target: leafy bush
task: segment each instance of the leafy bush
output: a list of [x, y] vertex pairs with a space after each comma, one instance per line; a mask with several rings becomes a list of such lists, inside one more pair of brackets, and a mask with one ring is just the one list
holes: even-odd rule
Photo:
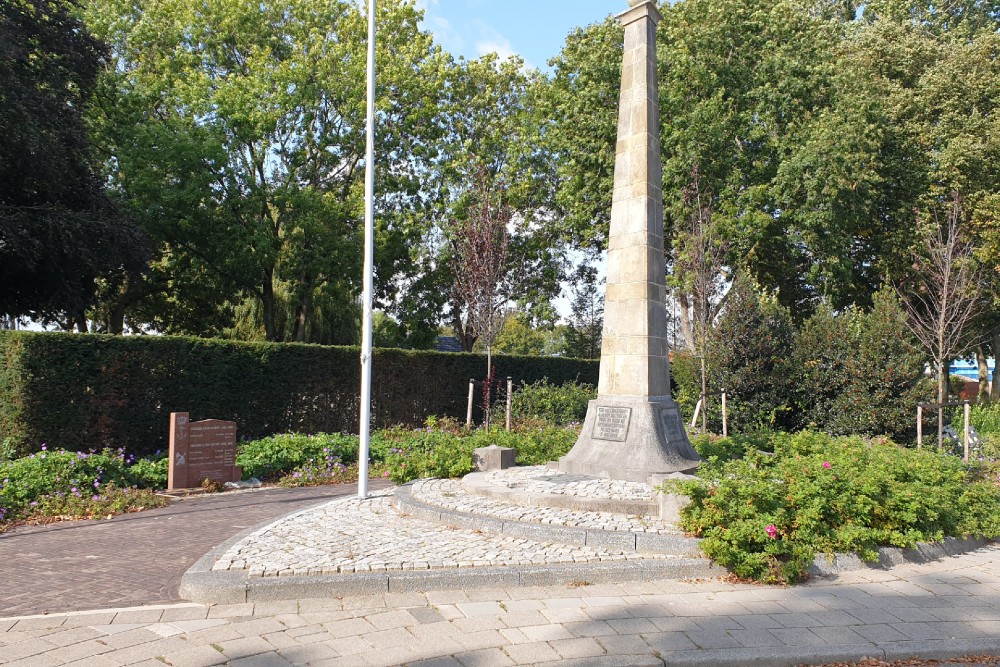
[[980, 535], [990, 538], [1000, 535], [1000, 488], [990, 480], [976, 477], [959, 460], [924, 450], [901, 449], [887, 439], [837, 438], [814, 431], [773, 437], [773, 454], [737, 444], [715, 444], [716, 449], [742, 451], [742, 459], [710, 458], [699, 467], [697, 480], [674, 484], [693, 501], [682, 513], [682, 528], [702, 537], [704, 553], [740, 576], [771, 582], [800, 580], [817, 553], [854, 552], [871, 561], [880, 545], [911, 547], [919, 541], [936, 541], [948, 536]]
[[154, 498], [151, 493], [141, 493], [133, 485], [147, 485], [158, 473], [154, 472], [159, 465], [164, 471], [164, 482], [155, 486], [165, 486], [165, 465], [153, 461], [142, 462], [137, 469], [131, 457], [120, 450], [107, 450], [97, 453], [77, 453], [59, 449], [50, 451], [43, 445], [42, 451], [22, 458], [0, 462], [0, 532], [4, 523], [38, 517], [99, 517], [163, 504], [163, 499]]
[[887, 435], [901, 442], [915, 440], [915, 405], [922, 400], [930, 400], [929, 386], [923, 382], [924, 358], [906, 327], [906, 317], [894, 294], [884, 289], [874, 296], [872, 310], [866, 311], [851, 308], [836, 314], [828, 307], [822, 307], [803, 324], [795, 339], [794, 361], [799, 377], [795, 400], [802, 425], [836, 435]]
[[[217, 418], [236, 421], [242, 437], [267, 437], [278, 432], [347, 432], [357, 428], [359, 373], [358, 348], [292, 344], [254, 343], [162, 336], [127, 337], [14, 331], [0, 333], [0, 442], [17, 457], [33, 452], [41, 442], [54, 442], [71, 449], [122, 447], [139, 456], [166, 449], [170, 411], [190, 411], [193, 419]], [[373, 384], [374, 422], [379, 425], [420, 425], [429, 413], [465, 417], [468, 377], [480, 377], [486, 361], [479, 355], [379, 349], [375, 353]], [[574, 380], [597, 382], [598, 362], [556, 358], [499, 356], [494, 358], [498, 377], [513, 376], [518, 382], [532, 382], [548, 377], [555, 383]], [[478, 400], [475, 418], [480, 421]]]
[[[596, 388], [592, 385], [571, 381], [560, 385], [552, 384], [546, 378], [517, 389], [513, 392], [511, 410], [513, 423], [535, 422], [539, 421], [554, 425], [581, 424], [585, 417], [589, 401], [596, 399]], [[505, 403], [501, 402], [494, 407], [493, 424], [503, 424], [505, 411]]]
[[169, 462], [165, 453], [158, 453], [138, 460], [129, 468], [129, 474], [133, 482], [137, 487], [147, 489], [166, 489], [168, 484]]
[[[708, 342], [706, 353], [710, 378], [710, 391], [717, 395], [724, 389], [729, 397], [729, 428], [742, 432], [763, 428], [788, 430], [795, 426], [790, 388], [794, 380], [790, 361], [793, 332], [791, 318], [787, 310], [779, 304], [774, 296], [762, 294], [756, 284], [746, 278], [734, 284], [727, 304]], [[721, 411], [714, 400], [710, 406], [711, 430], [721, 431]]]
[[567, 453], [578, 437], [578, 428], [545, 427], [520, 431], [479, 430], [456, 433], [426, 429], [419, 431], [396, 430], [384, 433], [385, 441], [390, 447], [385, 459], [386, 467], [393, 482], [400, 484], [416, 479], [431, 477], [447, 478], [464, 476], [473, 470], [473, 450], [493, 445], [517, 449], [517, 461], [519, 465], [540, 465], [559, 458]]
[[[970, 418], [971, 426], [981, 435], [995, 434], [1000, 436], [1000, 402], [994, 403], [984, 401], [971, 405]], [[964, 411], [958, 408], [952, 420], [952, 425], [957, 432], [961, 433], [964, 427]]]
[[266, 480], [276, 479], [303, 466], [309, 461], [335, 457], [340, 461], [348, 464], [357, 462], [359, 443], [357, 436], [338, 434], [320, 434], [315, 435], [293, 434], [283, 434], [241, 443], [237, 449], [236, 464], [242, 467], [244, 477]]

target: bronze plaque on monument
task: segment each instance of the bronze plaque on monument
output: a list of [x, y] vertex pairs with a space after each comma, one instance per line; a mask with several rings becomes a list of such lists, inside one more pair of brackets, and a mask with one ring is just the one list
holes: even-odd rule
[[241, 481], [242, 469], [235, 465], [236, 449], [236, 423], [231, 421], [209, 420], [190, 422], [188, 413], [171, 413], [169, 447], [168, 490], [191, 488], [199, 486], [206, 480], [222, 483]]
[[592, 435], [594, 439], [622, 442], [626, 442], [631, 414], [631, 408], [599, 406]]
[[667, 408], [664, 408], [659, 411], [660, 424], [664, 435], [667, 442], [671, 443], [684, 442], [686, 439], [686, 432], [683, 427], [678, 408], [675, 406]]

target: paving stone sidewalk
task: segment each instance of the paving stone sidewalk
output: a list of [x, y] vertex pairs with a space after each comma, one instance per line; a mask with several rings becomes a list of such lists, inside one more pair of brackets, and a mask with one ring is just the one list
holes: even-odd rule
[[575, 666], [722, 665], [788, 666], [876, 658], [948, 658], [963, 655], [1000, 655], [1000, 546], [992, 546], [932, 563], [903, 565], [889, 570], [864, 570], [789, 588], [729, 584], [717, 580], [454, 591], [214, 606], [191, 604], [0, 620], [0, 666], [15, 667], [34, 665], [189, 667], [218, 665], [279, 667], [285, 665], [388, 666], [571, 665]]
[[[179, 601], [178, 588], [182, 574], [207, 551], [241, 531], [293, 511], [337, 497], [356, 494], [356, 484], [294, 489], [269, 489], [195, 497], [174, 502], [167, 508], [116, 517], [105, 521], [85, 521], [21, 527], [0, 536], [0, 615], [10, 616]], [[372, 489], [389, 487], [384, 480], [371, 480]]]

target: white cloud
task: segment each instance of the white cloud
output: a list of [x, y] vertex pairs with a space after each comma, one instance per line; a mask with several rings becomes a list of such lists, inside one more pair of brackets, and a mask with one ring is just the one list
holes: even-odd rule
[[[447, 51], [457, 56], [462, 54], [468, 58], [475, 58], [491, 53], [496, 53], [502, 60], [518, 54], [508, 38], [486, 21], [476, 15], [474, 8], [480, 0], [466, 0], [468, 18], [452, 22], [440, 15], [437, 8], [441, 0], [417, 0], [417, 7], [425, 10], [423, 27], [434, 35], [435, 41]], [[526, 68], [532, 67], [531, 63], [525, 63]]]
[[[519, 55], [508, 39], [491, 25], [481, 19], [475, 19], [467, 25], [475, 35], [475, 45], [477, 57], [492, 53], [496, 53], [502, 60], [513, 56]], [[526, 62], [525, 66], [530, 68], [531, 64]]]

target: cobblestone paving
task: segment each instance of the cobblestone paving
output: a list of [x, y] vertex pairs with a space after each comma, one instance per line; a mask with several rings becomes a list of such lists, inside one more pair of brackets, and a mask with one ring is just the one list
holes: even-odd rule
[[188, 605], [0, 620], [0, 663], [5, 667], [55, 666], [92, 667], [164, 667], [334, 665], [338, 667], [518, 665], [593, 667], [673, 665], [783, 667], [858, 660], [863, 657], [896, 658], [1000, 654], [1000, 547], [994, 546], [934, 563], [851, 573], [797, 587], [739, 586], [714, 580], [689, 582], [668, 581], [592, 586], [469, 590], [216, 606]]
[[482, 496], [470, 495], [465, 491], [461, 480], [446, 479], [432, 479], [415, 482], [412, 486], [413, 498], [438, 507], [464, 512], [468, 512], [506, 520], [614, 531], [681, 534], [675, 529], [655, 518], [630, 516], [607, 512], [595, 512], [514, 504]]
[[403, 515], [392, 505], [390, 490], [363, 500], [355, 498], [338, 500], [303, 511], [262, 528], [228, 550], [213, 566], [213, 570], [246, 570], [249, 576], [276, 576], [349, 573], [395, 570], [454, 568], [505, 565], [522, 565], [654, 559], [671, 558], [663, 554], [643, 554], [618, 550], [545, 543], [502, 535], [491, 535], [478, 531], [455, 528]]
[[[179, 601], [178, 588], [182, 574], [209, 550], [241, 531], [299, 509], [341, 496], [356, 494], [356, 484], [292, 489], [272, 489], [194, 497], [172, 503], [169, 507], [97, 521], [73, 521], [41, 526], [23, 526], [0, 536], [0, 615], [29, 614]], [[373, 488], [385, 488], [387, 481], [371, 480]]]
[[646, 483], [611, 480], [571, 474], [541, 466], [526, 466], [485, 473], [483, 477], [486, 482], [494, 485], [522, 490], [531, 493], [543, 493], [594, 498], [624, 500], [653, 500], [653, 489]]

